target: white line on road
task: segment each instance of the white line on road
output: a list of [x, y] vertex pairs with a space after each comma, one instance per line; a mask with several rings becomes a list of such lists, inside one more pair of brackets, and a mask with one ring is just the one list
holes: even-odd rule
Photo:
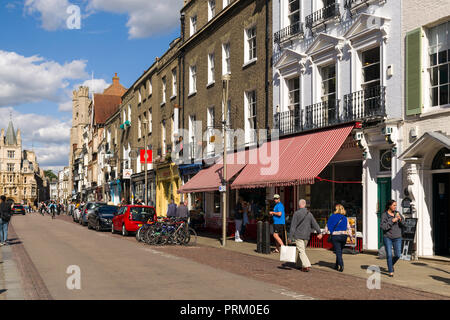
[[164, 257], [175, 260], [180, 260], [180, 258], [169, 254], [152, 249], [148, 248], [144, 248], [142, 249], [153, 254], [156, 254], [161, 256]]
[[277, 290], [272, 290], [272, 292], [291, 297], [297, 300], [315, 300], [314, 298], [300, 294], [295, 292], [289, 291], [285, 289], [275, 289]]

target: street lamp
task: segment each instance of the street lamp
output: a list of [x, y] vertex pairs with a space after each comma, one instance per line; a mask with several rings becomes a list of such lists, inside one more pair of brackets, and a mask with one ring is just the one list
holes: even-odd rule
[[228, 188], [227, 173], [227, 138], [226, 134], [227, 118], [229, 81], [231, 80], [231, 74], [227, 74], [222, 76], [223, 86], [223, 98], [224, 100], [222, 106], [223, 110], [222, 114], [223, 134], [224, 143], [223, 144], [224, 147], [223, 154], [224, 178], [225, 190], [223, 194], [223, 218], [222, 235], [223, 239], [222, 246], [224, 247], [226, 246], [227, 216], [227, 192]]

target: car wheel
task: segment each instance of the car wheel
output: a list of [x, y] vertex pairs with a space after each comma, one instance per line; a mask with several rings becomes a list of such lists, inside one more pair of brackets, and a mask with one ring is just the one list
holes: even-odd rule
[[115, 234], [115, 231], [114, 226], [115, 225], [111, 224], [111, 233], [114, 234]]
[[125, 224], [123, 224], [122, 229], [122, 236], [126, 237], [127, 235], [128, 237], [128, 231], [126, 229]]
[[92, 228], [89, 222], [88, 223], [87, 225], [88, 229], [92, 229]]

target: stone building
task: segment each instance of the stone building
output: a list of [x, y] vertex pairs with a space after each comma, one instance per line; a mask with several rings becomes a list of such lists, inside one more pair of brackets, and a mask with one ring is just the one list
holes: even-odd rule
[[[4, 195], [9, 199], [17, 203], [27, 204], [33, 206], [40, 200], [48, 200], [45, 197], [46, 193], [43, 189], [45, 182], [45, 178], [43, 172], [39, 167], [34, 151], [22, 150], [22, 142], [20, 130], [15, 131], [12, 119], [8, 125], [6, 133], [4, 129], [1, 130], [0, 139], [0, 194]], [[42, 191], [41, 198], [39, 199], [40, 190]]]

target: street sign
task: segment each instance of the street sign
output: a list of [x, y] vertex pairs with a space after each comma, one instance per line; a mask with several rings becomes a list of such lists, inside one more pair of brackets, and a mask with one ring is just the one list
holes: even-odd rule
[[221, 185], [220, 187], [219, 185], [219, 192], [226, 192], [226, 186], [225, 185]]
[[[141, 163], [145, 163], [146, 159], [145, 161], [145, 149], [141, 149], [140, 152], [140, 161]], [[152, 163], [152, 150], [147, 150], [147, 163]]]
[[131, 175], [133, 174], [133, 170], [131, 169], [124, 169], [123, 174], [123, 179], [131, 179]]

